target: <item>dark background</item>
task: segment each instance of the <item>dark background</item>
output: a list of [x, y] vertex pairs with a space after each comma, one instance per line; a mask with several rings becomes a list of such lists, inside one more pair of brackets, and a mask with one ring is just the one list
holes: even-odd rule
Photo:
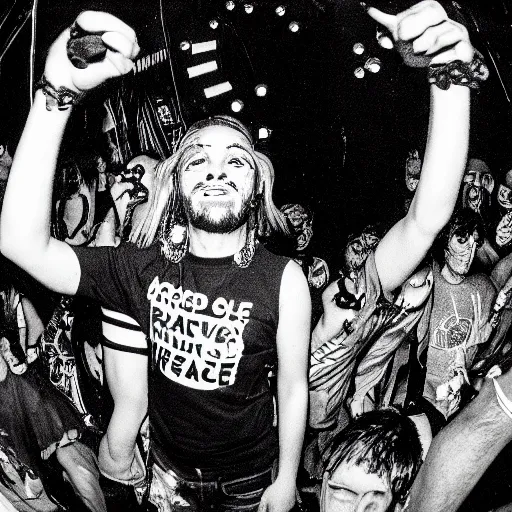
[[[376, 25], [355, 0], [296, 0], [292, 2], [271, 0], [235, 1], [235, 10], [227, 11], [224, 1], [158, 0], [81, 0], [61, 1], [39, 0], [36, 6], [35, 39], [32, 32], [32, 17], [27, 17], [33, 4], [24, 0], [10, 0], [0, 7], [0, 130], [15, 146], [30, 105], [30, 80], [39, 78], [48, 45], [64, 27], [69, 26], [80, 11], [86, 9], [106, 10], [118, 16], [135, 28], [144, 56], [166, 47], [162, 26], [166, 27], [175, 85], [169, 68], [169, 87], [178, 96], [185, 125], [213, 113], [230, 113], [230, 102], [237, 97], [244, 102], [244, 109], [238, 116], [256, 129], [264, 125], [272, 130], [271, 136], [261, 147], [272, 159], [276, 172], [275, 200], [278, 205], [288, 202], [300, 202], [310, 207], [315, 213], [313, 248], [316, 255], [324, 257], [334, 268], [346, 235], [374, 222], [393, 223], [403, 214], [407, 191], [404, 184], [404, 163], [409, 149], [423, 150], [427, 126], [428, 88], [424, 71], [405, 68], [392, 50], [383, 49], [376, 42]], [[464, 23], [470, 31], [474, 43], [484, 55], [491, 70], [491, 78], [480, 93], [473, 95], [471, 154], [486, 160], [496, 178], [512, 164], [508, 91], [511, 87], [512, 18], [508, 0], [491, 2], [480, 0], [472, 2], [442, 2], [450, 16]], [[215, 57], [221, 70], [191, 81], [186, 74], [186, 67], [213, 58], [208, 54], [194, 58], [179, 48], [182, 41], [200, 42], [216, 38], [219, 46]], [[203, 87], [228, 79], [235, 90], [214, 100], [204, 100]], [[378, 57], [382, 62], [381, 72], [356, 79], [353, 71], [369, 57]], [[415, 2], [398, 1], [373, 3], [390, 12], [398, 12]], [[269, 92], [265, 98], [257, 98], [253, 89], [259, 83], [267, 83]], [[352, 48], [358, 41], [367, 48], [363, 56], [355, 55]], [[281, 18], [274, 13], [277, 5], [286, 6], [286, 14]], [[301, 26], [297, 33], [290, 32], [288, 24], [296, 20]], [[245, 12], [243, 3], [251, 3], [255, 9], [250, 15]], [[214, 18], [220, 23], [215, 31], [208, 24]], [[151, 80], [155, 77], [149, 73], [141, 80]], [[31, 74], [31, 52], [34, 62]]]

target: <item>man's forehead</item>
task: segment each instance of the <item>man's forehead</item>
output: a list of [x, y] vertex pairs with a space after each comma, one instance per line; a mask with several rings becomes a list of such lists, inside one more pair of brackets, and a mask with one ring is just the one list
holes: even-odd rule
[[196, 138], [196, 144], [200, 146], [218, 148], [224, 148], [237, 147], [244, 150], [250, 150], [251, 146], [247, 138], [239, 131], [229, 127], [223, 126], [208, 126], [198, 131]]

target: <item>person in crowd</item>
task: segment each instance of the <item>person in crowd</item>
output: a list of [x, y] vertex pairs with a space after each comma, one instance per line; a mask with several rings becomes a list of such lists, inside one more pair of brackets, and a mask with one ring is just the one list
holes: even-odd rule
[[[69, 30], [59, 37], [48, 54], [43, 91], [39, 90], [15, 159], [2, 216], [3, 227], [9, 227], [9, 204], [14, 205], [16, 182], [25, 166], [18, 158], [33, 158], [35, 145], [44, 144], [43, 158], [38, 158], [38, 175], [46, 177], [36, 185], [40, 204], [36, 232], [43, 235], [31, 249], [39, 253], [36, 260], [21, 262], [9, 249], [19, 245], [8, 228], [1, 233], [2, 249], [51, 288], [61, 293], [83, 295], [99, 299], [104, 306], [134, 317], [152, 342], [149, 387], [149, 413], [152, 437], [153, 476], [166, 486], [165, 504], [189, 502], [191, 509], [241, 507], [245, 510], [290, 510], [295, 502], [295, 483], [307, 413], [307, 365], [310, 306], [308, 286], [300, 267], [289, 259], [272, 255], [255, 238], [272, 230], [287, 233], [286, 222], [271, 200], [273, 172], [269, 159], [255, 151], [249, 131], [233, 118], [218, 116], [191, 126], [177, 153], [158, 167], [151, 207], [142, 229], [147, 247], [141, 248], [125, 243], [116, 248], [73, 248], [50, 237], [48, 211], [51, 183], [60, 141], [71, 110], [51, 109], [47, 111], [45, 94], [62, 86], [75, 91], [89, 90], [104, 80], [131, 70], [137, 50], [135, 35], [129, 27], [107, 13], [85, 12], [76, 21], [85, 31], [100, 32], [110, 48], [105, 59], [78, 71], [67, 59], [65, 48]], [[267, 379], [268, 367], [277, 364], [278, 434], [273, 427], [274, 409]], [[132, 379], [131, 386], [138, 389], [146, 383]], [[277, 461], [276, 476], [272, 483], [273, 466]], [[22, 195], [32, 203], [25, 186]]]
[[327, 449], [325, 470], [323, 476], [320, 501], [320, 512], [355, 512], [371, 510], [377, 512], [400, 512], [407, 498], [409, 490], [420, 467], [422, 459], [422, 449], [414, 423], [406, 416], [394, 409], [390, 408], [364, 413], [333, 438]]
[[508, 369], [503, 375], [486, 379], [478, 395], [445, 427], [434, 437], [425, 461], [412, 486], [408, 502], [404, 510], [411, 512], [456, 512], [486, 470], [498, 455], [512, 440], [512, 370]]
[[[495, 185], [495, 181], [486, 162], [478, 158], [470, 158], [467, 163], [461, 194], [461, 201], [462, 207], [471, 209], [481, 216], [486, 230], [490, 230], [493, 221], [491, 208], [492, 194]], [[490, 271], [499, 259], [499, 256], [491, 243], [485, 235], [477, 250], [476, 259], [483, 271]]]
[[312, 290], [323, 290], [329, 281], [329, 270], [326, 262], [322, 259], [311, 255], [307, 249], [311, 241], [313, 234], [313, 214], [309, 209], [299, 204], [285, 204], [280, 209], [289, 223], [296, 242], [292, 252], [292, 256], [296, 262], [300, 265], [308, 280], [308, 284]]
[[[375, 341], [382, 330], [395, 317], [393, 300], [396, 292], [422, 262], [436, 237], [450, 218], [456, 202], [465, 167], [468, 146], [467, 91], [458, 85], [442, 91], [431, 80], [431, 122], [419, 184], [407, 215], [390, 229], [367, 258], [364, 267], [363, 278], [350, 292], [354, 298], [346, 309], [339, 308], [333, 301], [327, 304], [323, 315], [313, 331], [310, 376], [310, 426], [325, 430], [319, 438], [320, 457], [330, 437], [347, 423], [346, 401], [356, 365], [363, 351]], [[448, 47], [435, 47], [436, 58], [445, 63], [453, 58], [453, 50], [464, 52], [459, 57], [464, 61], [473, 58], [474, 52], [464, 28], [446, 19], [430, 29], [431, 18], [421, 16], [434, 5], [428, 3], [421, 3], [396, 17], [375, 15], [375, 19], [389, 28], [392, 34], [407, 35], [409, 42], [419, 35], [419, 43], [414, 42], [412, 46], [428, 45], [424, 35], [431, 30], [450, 29], [456, 44]], [[404, 49], [403, 45], [397, 44], [398, 49]], [[370, 9], [372, 16], [376, 12]]]
[[482, 351], [488, 342], [492, 331], [488, 322], [496, 294], [496, 290], [490, 278], [484, 274], [471, 274], [470, 270], [478, 245], [483, 240], [484, 230], [479, 214], [467, 207], [457, 211], [436, 240], [434, 247], [435, 260], [433, 267], [434, 289], [427, 331], [419, 327], [419, 353], [426, 349], [426, 373], [423, 395], [430, 405], [425, 410], [429, 418], [433, 432], [436, 433], [460, 407], [464, 389], [470, 383], [468, 374], [474, 363], [478, 351]]
[[[19, 294], [12, 281], [15, 270], [13, 266], [9, 265], [10, 272], [3, 272], [0, 285], [0, 404], [0, 446], [3, 452], [10, 453], [27, 489], [34, 489], [38, 481], [40, 486], [48, 484], [51, 460], [57, 463], [64, 472], [64, 479], [60, 479], [60, 486], [54, 483], [46, 489], [52, 498], [61, 503], [95, 512], [106, 512], [104, 497], [99, 485], [96, 457], [86, 438], [88, 433], [77, 412], [69, 401], [52, 386], [39, 365], [37, 341], [43, 330], [43, 326], [31, 302]], [[70, 483], [80, 502], [61, 489], [66, 481]]]
[[497, 200], [499, 212], [499, 219], [496, 227], [495, 240], [497, 246], [503, 251], [509, 252], [509, 247], [512, 241], [512, 169], [505, 171], [501, 176], [497, 196]]

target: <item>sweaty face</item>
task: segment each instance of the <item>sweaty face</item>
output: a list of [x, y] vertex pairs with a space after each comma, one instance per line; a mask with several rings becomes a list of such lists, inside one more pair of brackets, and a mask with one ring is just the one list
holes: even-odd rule
[[481, 242], [478, 234], [476, 231], [472, 234], [453, 234], [445, 251], [445, 262], [449, 269], [454, 273], [461, 276], [465, 276], [468, 272], [474, 258], [475, 253], [478, 246]]
[[188, 220], [193, 227], [212, 233], [228, 233], [243, 225], [247, 217], [255, 186], [255, 165], [250, 144], [242, 134], [232, 128], [221, 126], [211, 126], [203, 129], [198, 133], [193, 150], [183, 163], [181, 177], [181, 185], [184, 201], [185, 212]]
[[322, 512], [387, 512], [392, 502], [392, 494], [388, 482], [376, 474], [367, 473], [363, 467], [350, 463], [342, 462], [331, 475], [325, 474], [322, 489]]
[[464, 175], [463, 200], [463, 205], [470, 208], [479, 213], [481, 212], [482, 204], [487, 201], [494, 187], [494, 180], [491, 174], [485, 172], [475, 171], [469, 171]]

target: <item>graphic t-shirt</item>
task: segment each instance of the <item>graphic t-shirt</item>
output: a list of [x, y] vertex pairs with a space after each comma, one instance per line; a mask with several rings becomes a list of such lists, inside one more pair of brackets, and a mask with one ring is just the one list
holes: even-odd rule
[[273, 425], [273, 402], [268, 382], [269, 369], [277, 364], [276, 336], [278, 321], [279, 295], [282, 273], [289, 259], [273, 255], [259, 244], [251, 264], [245, 270], [236, 266], [232, 257], [212, 259], [200, 258], [188, 254], [179, 265], [171, 263], [162, 256], [158, 244], [146, 249], [139, 249], [130, 243], [118, 247], [74, 248], [80, 262], [81, 278], [78, 294], [98, 299], [104, 306], [134, 318], [148, 336], [151, 344], [151, 366], [149, 388], [149, 412], [156, 458], [172, 460], [174, 464], [204, 469], [253, 468], [254, 461], [259, 461], [259, 465], [270, 463], [277, 455], [277, 440]]
[[470, 369], [479, 344], [487, 340], [482, 340], [480, 330], [486, 322], [496, 294], [494, 286], [489, 278], [483, 274], [468, 275], [460, 284], [450, 284], [441, 274], [438, 266], [434, 264], [434, 290], [432, 310], [429, 328], [429, 342], [426, 365], [427, 369], [423, 395], [447, 418], [458, 409], [462, 387], [467, 379], [467, 370]]

